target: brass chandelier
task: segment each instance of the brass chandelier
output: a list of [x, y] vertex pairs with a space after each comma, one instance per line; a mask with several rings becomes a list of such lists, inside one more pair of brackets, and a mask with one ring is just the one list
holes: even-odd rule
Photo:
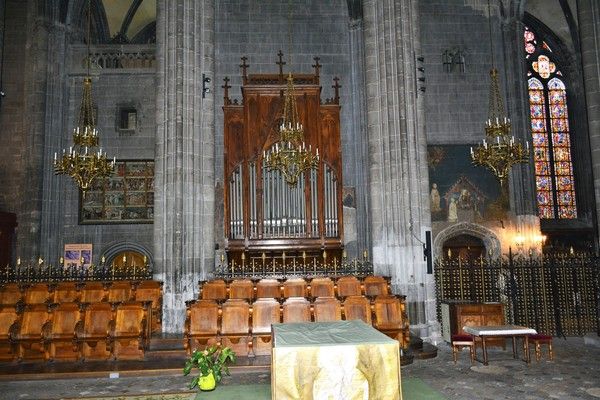
[[[282, 113], [282, 122], [279, 128], [279, 141], [275, 143], [274, 149], [268, 152], [262, 152], [266, 165], [269, 170], [279, 170], [282, 174], [289, 185], [295, 187], [301, 174], [305, 171], [318, 166], [319, 160], [318, 148], [315, 155], [312, 151], [310, 144], [307, 149], [304, 140], [304, 129], [298, 117], [292, 73], [289, 73], [284, 98], [284, 105]], [[292, 19], [291, 13], [292, 1], [288, 1], [288, 43], [289, 47], [288, 58], [288, 65], [291, 65], [292, 37], [291, 23]]]
[[264, 152], [263, 156], [267, 167], [271, 170], [279, 170], [283, 175], [287, 183], [291, 186], [295, 187], [301, 174], [305, 171], [318, 166], [319, 158], [318, 149], [316, 149], [316, 154], [313, 155], [311, 145], [307, 149], [304, 139], [304, 129], [298, 118], [297, 110], [294, 91], [293, 78], [290, 72], [288, 76], [282, 118], [282, 122], [279, 128], [280, 137], [273, 150], [268, 153]]
[[88, 0], [87, 43], [88, 47], [87, 68], [87, 75], [84, 79], [83, 84], [82, 102], [80, 107], [78, 124], [73, 131], [73, 139], [74, 145], [67, 150], [63, 149], [60, 159], [55, 151], [54, 158], [54, 172], [58, 175], [64, 174], [70, 176], [77, 184], [83, 195], [89, 190], [94, 180], [98, 178], [105, 178], [111, 176], [113, 172], [116, 158], [111, 161], [107, 158], [106, 154], [99, 146], [99, 133], [96, 127], [92, 98], [92, 80], [90, 73], [91, 54], [90, 49], [90, 22], [91, 6]]
[[473, 164], [483, 166], [491, 170], [498, 180], [503, 190], [506, 190], [506, 182], [512, 166], [518, 163], [527, 163], [529, 160], [529, 145], [526, 140], [524, 147], [511, 133], [511, 123], [506, 114], [500, 91], [498, 77], [498, 72], [494, 67], [493, 48], [491, 28], [491, 16], [489, 2], [488, 0], [488, 18], [490, 30], [490, 44], [492, 55], [492, 68], [490, 72], [491, 82], [489, 96], [489, 102], [488, 119], [485, 124], [486, 139], [485, 137], [480, 145], [479, 143], [475, 148], [471, 147], [470, 151]]

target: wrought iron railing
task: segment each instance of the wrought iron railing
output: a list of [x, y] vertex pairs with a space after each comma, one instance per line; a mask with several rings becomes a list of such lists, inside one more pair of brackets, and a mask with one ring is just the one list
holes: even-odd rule
[[600, 332], [600, 265], [598, 257], [588, 253], [568, 254], [549, 254], [542, 257], [506, 255], [496, 261], [483, 258], [471, 259], [437, 260], [435, 267], [436, 291], [438, 303], [438, 319], [441, 320], [440, 302], [444, 300], [460, 300], [474, 302], [502, 302], [505, 306], [506, 322], [533, 327], [540, 332], [560, 336], [580, 336], [592, 331]]
[[88, 266], [74, 265], [67, 267], [57, 266], [41, 263], [36, 263], [20, 264], [13, 266], [7, 265], [2, 271], [0, 278], [0, 283], [7, 283], [11, 282], [22, 283], [49, 282], [84, 281], [105, 281], [128, 280], [148, 280], [153, 279], [153, 273], [152, 268], [149, 264], [141, 266], [131, 265], [118, 266], [107, 264], [92, 265]]

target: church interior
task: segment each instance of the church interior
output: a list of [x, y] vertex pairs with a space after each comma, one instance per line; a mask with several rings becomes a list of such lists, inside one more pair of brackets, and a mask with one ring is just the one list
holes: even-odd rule
[[[0, 391], [17, 399], [193, 399], [181, 370], [186, 362], [216, 379], [215, 398], [354, 399], [562, 398], [600, 399], [600, 2], [591, 0], [0, 0]], [[232, 350], [231, 376], [212, 367], [209, 375], [198, 364], [213, 350], [222, 363]]]

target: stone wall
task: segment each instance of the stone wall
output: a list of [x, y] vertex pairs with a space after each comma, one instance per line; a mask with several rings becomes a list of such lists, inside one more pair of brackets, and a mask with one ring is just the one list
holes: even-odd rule
[[[98, 119], [97, 124], [100, 131], [100, 145], [110, 158], [115, 157], [120, 160], [154, 159], [156, 99], [155, 74], [154, 69], [123, 72], [116, 70], [105, 72], [93, 71], [92, 97], [98, 111]], [[148, 249], [153, 249], [153, 224], [78, 225], [79, 196], [73, 183], [70, 178], [59, 176], [51, 179], [62, 179], [67, 181], [64, 187], [63, 207], [55, 211], [62, 214], [64, 243], [94, 243], [94, 261], [96, 262], [107, 248], [119, 243], [135, 243]], [[67, 77], [68, 95], [68, 107], [66, 127], [63, 137], [63, 143], [60, 147], [69, 147], [72, 143], [72, 130], [77, 121], [81, 99], [82, 83], [83, 75], [78, 74]], [[137, 127], [134, 134], [122, 135], [117, 128], [119, 107], [124, 105], [133, 106], [137, 111]]]
[[[487, 118], [490, 81], [489, 73], [491, 66], [490, 36], [488, 24], [487, 1], [470, 2], [458, 1], [421, 0], [419, 9], [421, 21], [422, 53], [424, 57], [426, 82], [425, 121], [428, 144], [467, 144], [479, 142], [485, 136], [484, 123]], [[498, 8], [492, 1], [492, 29], [495, 64], [500, 72], [500, 84], [503, 89], [507, 83], [503, 72], [502, 45], [502, 36], [499, 27]], [[460, 49], [464, 53], [465, 73], [460, 73], [457, 66], [450, 72], [445, 72], [442, 62], [443, 51]], [[505, 91], [502, 95], [506, 101]]]

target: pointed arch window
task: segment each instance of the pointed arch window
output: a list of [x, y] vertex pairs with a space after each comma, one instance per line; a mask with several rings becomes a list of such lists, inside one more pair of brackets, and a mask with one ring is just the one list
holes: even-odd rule
[[572, 219], [577, 218], [577, 211], [571, 149], [566, 89], [561, 72], [553, 59], [552, 51], [545, 41], [539, 39], [529, 28], [525, 28], [524, 37], [525, 54], [528, 68], [528, 84], [533, 152], [534, 157], [538, 213], [541, 219]]

